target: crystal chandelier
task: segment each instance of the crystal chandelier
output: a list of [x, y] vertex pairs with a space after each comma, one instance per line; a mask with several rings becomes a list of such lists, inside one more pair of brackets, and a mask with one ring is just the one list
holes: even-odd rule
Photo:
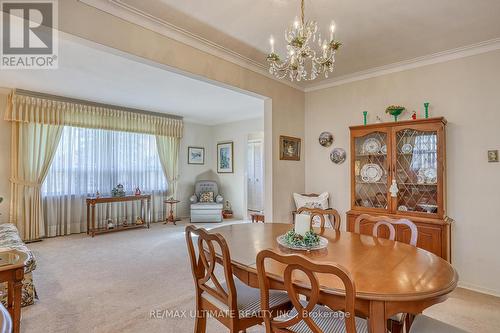
[[334, 40], [335, 26], [333, 22], [330, 26], [330, 33], [329, 38], [321, 38], [321, 33], [318, 34], [318, 26], [316, 21], [306, 21], [304, 14], [305, 7], [304, 0], [301, 0], [301, 15], [300, 22], [297, 17], [294, 22], [285, 33], [285, 39], [287, 43], [287, 53], [286, 60], [281, 60], [280, 56], [274, 51], [274, 37], [270, 38], [271, 53], [266, 57], [270, 65], [269, 72], [280, 79], [287, 77], [292, 81], [303, 81], [313, 80], [323, 73], [326, 79], [328, 76], [328, 72], [333, 72], [335, 59], [336, 50], [341, 46], [340, 42]]

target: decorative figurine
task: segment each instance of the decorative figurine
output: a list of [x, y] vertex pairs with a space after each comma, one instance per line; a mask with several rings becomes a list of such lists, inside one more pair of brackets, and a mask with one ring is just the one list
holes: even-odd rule
[[101, 192], [97, 191], [95, 196], [97, 199], [100, 198], [100, 193]]
[[402, 114], [405, 110], [405, 107], [397, 105], [392, 105], [388, 107], [387, 106], [386, 113], [387, 113], [393, 116], [394, 116], [395, 123], [396, 121], [397, 123], [398, 116]]
[[143, 219], [140, 217], [136, 217], [136, 219], [135, 224], [138, 225], [143, 225], [144, 223]]
[[382, 123], [382, 118], [381, 120], [380, 116], [377, 115], [376, 118], [376, 123]]
[[392, 180], [392, 185], [390, 187], [389, 192], [391, 193], [391, 197], [397, 197], [397, 194], [399, 191], [396, 181], [397, 180]]
[[124, 187], [122, 184], [118, 184], [115, 188], [112, 189], [112, 196], [115, 197], [121, 197], [125, 196], [125, 192]]
[[114, 229], [114, 227], [115, 227], [113, 222], [112, 219], [108, 219], [107, 222], [107, 228], [110, 229]]
[[224, 209], [222, 213], [223, 217], [223, 218], [227, 219], [228, 218], [232, 218], [233, 216], [233, 212], [230, 204], [229, 201], [225, 201], [224, 205]]
[[413, 111], [412, 116], [411, 114], [411, 119], [414, 120], [418, 119], [417, 118], [417, 114], [416, 111]]
[[127, 227], [128, 226], [128, 222], [126, 218], [122, 223], [123, 228], [124, 227]]
[[366, 127], [367, 123], [367, 117], [368, 111], [363, 111], [364, 124]]
[[141, 191], [139, 187], [138, 186], [135, 190], [135, 194], [136, 196], [140, 196], [141, 195]]
[[429, 102], [425, 102], [424, 104], [425, 112], [425, 119], [428, 119], [429, 118], [429, 114], [428, 111], [430, 103]]

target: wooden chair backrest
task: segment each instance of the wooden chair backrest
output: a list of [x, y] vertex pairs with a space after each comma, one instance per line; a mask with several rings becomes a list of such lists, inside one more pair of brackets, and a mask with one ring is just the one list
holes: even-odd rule
[[[238, 313], [237, 308], [237, 296], [232, 271], [229, 249], [225, 240], [221, 235], [216, 233], [212, 234], [201, 228], [190, 225], [186, 227], [185, 232], [186, 239], [195, 286], [198, 293], [206, 292], [226, 305], [232, 313]], [[217, 265], [223, 266], [224, 276], [227, 286], [227, 291], [222, 287], [220, 282], [215, 274], [215, 269]], [[216, 253], [214, 245], [218, 246], [221, 251], [220, 264], [217, 260]], [[196, 247], [193, 235], [197, 235]]]
[[341, 221], [340, 214], [334, 209], [326, 209], [312, 208], [302, 207], [297, 210], [297, 214], [301, 214], [305, 212], [309, 213], [311, 217], [311, 224], [315, 217], [319, 215], [320, 221], [320, 228], [323, 229], [325, 228], [325, 215], [330, 216], [333, 229], [340, 230]]
[[[355, 320], [355, 286], [350, 274], [346, 269], [339, 265], [332, 263], [327, 264], [314, 262], [302, 255], [294, 254], [288, 254], [282, 255], [270, 249], [259, 252], [257, 256], [257, 266], [259, 285], [261, 293], [261, 307], [266, 327], [266, 332], [294, 332], [288, 329], [302, 321], [308, 326], [312, 333], [331, 333], [322, 331], [311, 318], [310, 313], [319, 302], [320, 298], [323, 294], [320, 290], [320, 286], [316, 273], [323, 273], [335, 275], [343, 282], [345, 289], [345, 305], [343, 310], [350, 315], [345, 316], [346, 333], [356, 333]], [[266, 259], [272, 260], [285, 265], [283, 280], [284, 284], [284, 288], [297, 312], [296, 316], [287, 320], [274, 320], [270, 314], [269, 297], [270, 281], [266, 274], [265, 265]], [[293, 283], [292, 276], [295, 271], [300, 271], [304, 273], [310, 281], [311, 291], [307, 294], [308, 298], [305, 308], [300, 302], [300, 295], [296, 285]]]
[[394, 225], [406, 225], [411, 230], [411, 235], [409, 244], [413, 246], [417, 245], [418, 234], [418, 230], [416, 225], [411, 221], [407, 219], [393, 219], [386, 216], [372, 216], [368, 214], [362, 214], [357, 217], [355, 221], [355, 233], [360, 233], [360, 223], [363, 221], [375, 222], [372, 233], [373, 237], [378, 237], [379, 233], [379, 227], [383, 225], [389, 229], [389, 240], [395, 240], [396, 236], [396, 231]]

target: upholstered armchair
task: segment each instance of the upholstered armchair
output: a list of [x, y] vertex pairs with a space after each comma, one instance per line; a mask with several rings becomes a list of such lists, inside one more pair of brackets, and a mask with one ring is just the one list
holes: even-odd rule
[[197, 181], [195, 185], [195, 194], [190, 198], [191, 206], [191, 222], [195, 223], [198, 222], [222, 222], [222, 214], [224, 198], [219, 193], [218, 184], [214, 181], [205, 180], [203, 181]]

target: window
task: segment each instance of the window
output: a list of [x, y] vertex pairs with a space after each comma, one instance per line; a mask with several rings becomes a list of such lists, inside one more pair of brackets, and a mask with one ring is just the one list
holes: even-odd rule
[[[153, 221], [163, 220], [163, 202], [167, 189], [167, 182], [158, 155], [155, 137], [151, 135], [103, 130], [68, 127], [64, 127], [61, 139], [42, 189], [42, 200], [45, 225], [45, 235], [49, 237], [86, 231], [86, 197], [93, 195], [98, 191], [103, 195], [110, 194], [112, 189], [118, 184], [123, 184], [127, 192], [133, 193], [136, 187], [152, 195], [151, 206], [151, 212]], [[137, 202], [127, 202], [100, 205], [96, 206], [96, 222], [98, 227], [105, 227], [107, 219], [112, 219], [115, 223], [126, 218], [135, 218], [141, 214], [141, 205]]]
[[123, 184], [128, 192], [132, 192], [139, 186], [143, 192], [167, 191], [167, 183], [158, 156], [155, 137], [151, 135], [103, 130], [69, 127], [64, 127], [62, 137], [47, 177], [42, 188], [42, 196], [80, 195], [84, 196], [93, 195], [98, 191], [102, 194], [109, 194], [114, 186], [118, 184]]

